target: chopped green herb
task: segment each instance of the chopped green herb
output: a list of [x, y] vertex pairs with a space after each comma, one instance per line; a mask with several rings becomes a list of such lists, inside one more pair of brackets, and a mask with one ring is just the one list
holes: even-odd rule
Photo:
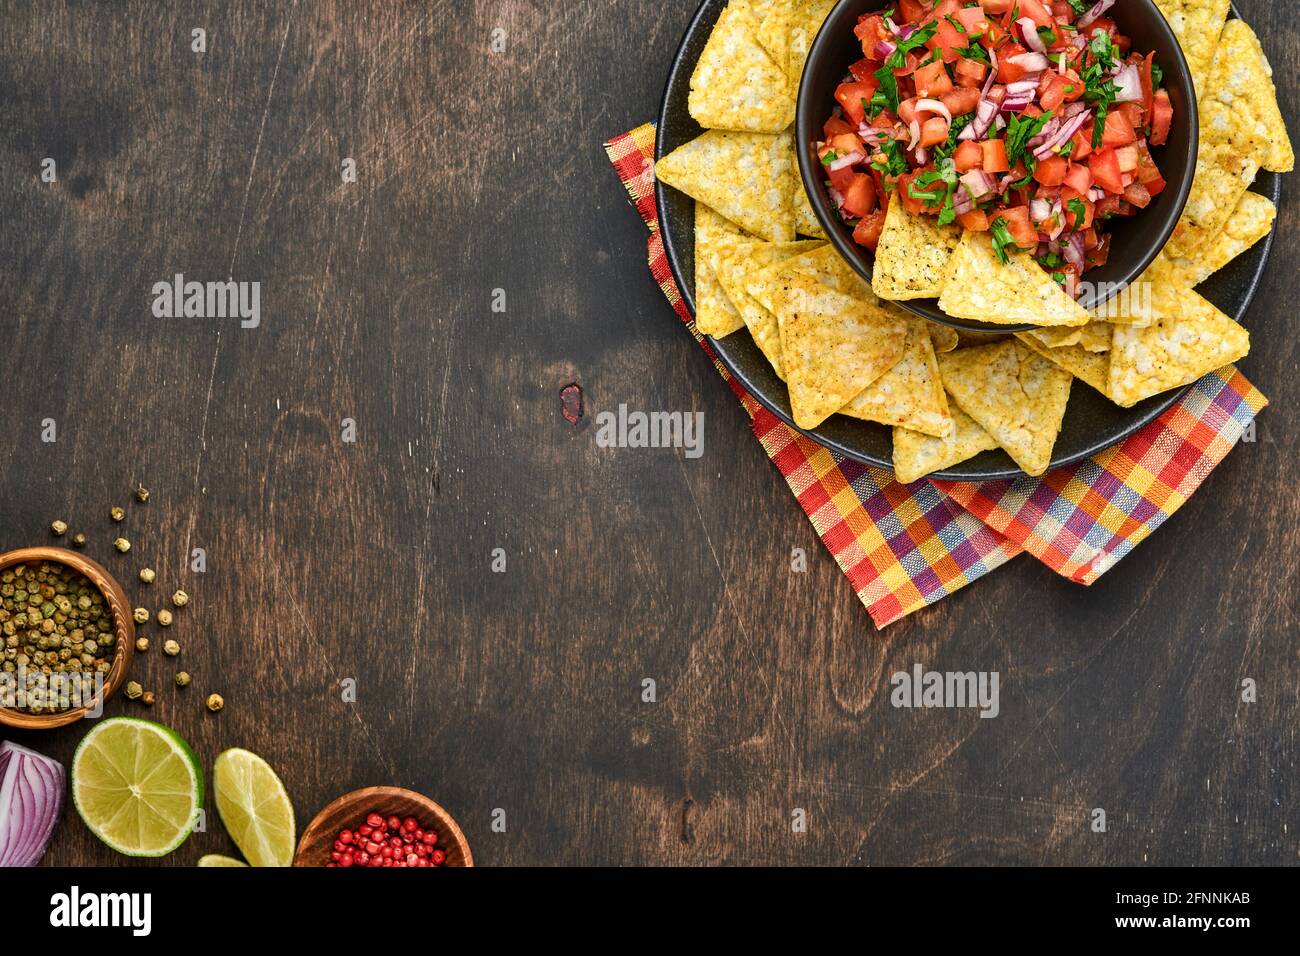
[[964, 25], [954, 16], [950, 14], [944, 16], [945, 18], [960, 34], [967, 34], [968, 32]]
[[1008, 246], [1018, 251], [1020, 247], [1016, 244], [1007, 227], [1007, 220], [1000, 216], [991, 223], [990, 229], [994, 251], [1001, 263], [1006, 264], [1010, 261], [1006, 250]]
[[955, 116], [950, 127], [948, 139], [944, 143], [937, 146], [934, 151], [936, 161], [950, 157], [959, 143], [959, 134], [975, 117], [974, 112]]
[[823, 165], [828, 167], [839, 158], [836, 152], [833, 149], [829, 151], [823, 156], [821, 161]]
[[1082, 199], [1078, 197], [1074, 197], [1067, 201], [1066, 205], [1068, 210], [1075, 216], [1075, 224], [1071, 232], [1077, 231], [1084, 222], [1086, 218], [1086, 206]]
[[1051, 278], [1060, 285], [1064, 286], [1066, 282], [1066, 277], [1064, 273], [1057, 271], [1051, 272]]
[[1063, 158], [1069, 158], [1073, 153], [1075, 146], [1075, 141], [1072, 136], [1064, 146], [1058, 149], [1058, 155]]
[[1065, 260], [1061, 254], [1050, 252], [1045, 255], [1037, 258], [1037, 262], [1044, 267], [1048, 269], [1058, 269], [1065, 264]]
[[1058, 34], [1054, 30], [1049, 27], [1043, 26], [1039, 26], [1036, 31], [1046, 46], [1057, 42], [1058, 38]]
[[908, 165], [900, 145], [896, 140], [886, 139], [880, 145], [879, 150], [885, 157], [884, 163], [877, 161], [872, 163], [872, 167], [887, 175], [898, 176], [907, 172]]
[[1151, 70], [1152, 87], [1153, 91], [1160, 88], [1163, 78], [1163, 71], [1159, 64], [1153, 62]]
[[1021, 180], [1010, 185], [1009, 189], [1023, 189], [1029, 186], [1032, 181], [1037, 165], [1037, 159], [1031, 154], [1024, 156], [1024, 160], [1027, 172], [1025, 177]]
[[1067, 0], [1070, 6], [1076, 15], [1081, 15], [1087, 11], [1090, 7], [1090, 3], [1085, 0]]
[[987, 52], [984, 47], [976, 43], [972, 42], [970, 46], [959, 48], [957, 50], [958, 55], [964, 58], [976, 61], [987, 65], [991, 65]]
[[899, 107], [899, 93], [896, 78], [893, 71], [903, 67], [906, 62], [906, 53], [924, 45], [937, 31], [939, 22], [935, 21], [917, 30], [906, 38], [898, 40], [894, 51], [874, 74], [881, 84], [868, 105], [868, 113], [874, 119], [883, 108], [896, 113]]
[[1031, 117], [1021, 114], [1012, 116], [1007, 129], [1006, 146], [1008, 164], [1012, 168], [1025, 152], [1029, 141], [1041, 132], [1053, 116], [1053, 111], [1048, 110], [1038, 117]]

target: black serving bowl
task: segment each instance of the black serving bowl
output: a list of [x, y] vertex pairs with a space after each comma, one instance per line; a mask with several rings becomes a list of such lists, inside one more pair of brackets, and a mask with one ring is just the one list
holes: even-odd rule
[[[1131, 39], [1134, 51], [1155, 51], [1174, 110], [1174, 122], [1167, 144], [1151, 150], [1168, 186], [1145, 210], [1130, 218], [1116, 217], [1108, 222], [1112, 245], [1107, 265], [1089, 271], [1081, 305], [1089, 310], [1104, 304], [1144, 272], [1170, 238], [1186, 202], [1196, 170], [1198, 115], [1191, 73], [1176, 38], [1153, 0], [1124, 0], [1106, 12]], [[796, 144], [803, 183], [819, 221], [835, 249], [864, 279], [871, 280], [873, 255], [853, 240], [851, 231], [839, 219], [825, 186], [824, 172], [812, 145], [822, 139], [822, 127], [835, 106], [834, 91], [848, 73], [849, 66], [864, 56], [853, 30], [860, 16], [890, 7], [890, 0], [841, 0], [829, 15], [809, 53], [799, 92], [796, 121]], [[897, 303], [922, 318], [973, 331], [1025, 331], [1034, 326], [1002, 325], [952, 318], [940, 310], [935, 299], [919, 299]]]

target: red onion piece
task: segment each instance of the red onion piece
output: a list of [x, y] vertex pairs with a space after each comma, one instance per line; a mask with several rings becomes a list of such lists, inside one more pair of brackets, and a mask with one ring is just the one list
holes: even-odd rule
[[989, 175], [981, 170], [971, 170], [960, 176], [960, 181], [973, 201], [978, 201], [994, 191], [994, 183]]
[[910, 151], [916, 148], [919, 142], [921, 133], [919, 121], [913, 119], [909, 125], [910, 139], [906, 149]]
[[1134, 64], [1125, 64], [1115, 75], [1115, 83], [1119, 88], [1114, 98], [1114, 102], [1120, 103], [1127, 102], [1138, 102], [1144, 99], [1141, 83], [1137, 68]]
[[1033, 75], [1011, 83], [1007, 84], [1007, 96], [1020, 96], [1027, 93], [1031, 94], [1037, 91], [1041, 77], [1040, 75]]
[[836, 171], [852, 165], [865, 159], [865, 154], [860, 151], [856, 151], [845, 156], [832, 161], [828, 168], [831, 171]]
[[875, 58], [882, 61], [888, 58], [895, 51], [896, 45], [888, 41], [881, 40], [876, 43], [874, 48]]
[[1047, 200], [1034, 198], [1030, 203], [1030, 211], [1031, 219], [1037, 224], [1045, 221], [1051, 216], [1051, 204]]
[[1030, 17], [1022, 17], [1015, 22], [1020, 27], [1023, 39], [1031, 51], [1041, 54], [1047, 54], [1047, 48], [1038, 32], [1035, 22]]
[[1067, 142], [1091, 117], [1091, 110], [1086, 110], [1065, 121], [1051, 138], [1033, 150], [1036, 158], [1042, 159]]
[[1070, 236], [1068, 242], [1062, 245], [1062, 253], [1066, 259], [1070, 264], [1082, 269], [1084, 265], [1084, 255], [1083, 240], [1082, 236], [1076, 233]]
[[953, 195], [953, 206], [954, 212], [958, 215], [963, 215], [974, 210], [974, 204], [970, 197], [960, 190], [956, 190]]
[[1083, 14], [1076, 23], [1076, 27], [1080, 30], [1085, 29], [1106, 12], [1117, 0], [1100, 0], [1096, 4]]
[[928, 156], [928, 151], [923, 147], [916, 149], [915, 153], [916, 161], [919, 165], [923, 165], [927, 162]]
[[1017, 96], [1013, 96], [1009, 95], [1003, 102], [1000, 108], [1000, 112], [1005, 113], [1017, 112], [1022, 110], [1032, 103], [1033, 95], [1027, 93]]
[[43, 856], [63, 809], [66, 790], [64, 770], [59, 763], [32, 750], [10, 742], [4, 742], [0, 747], [0, 867], [33, 867]]
[[914, 23], [907, 23], [898, 28], [896, 32], [900, 39], [906, 39], [912, 35], [918, 28], [918, 25]]
[[949, 109], [940, 100], [929, 98], [918, 99], [915, 105], [916, 112], [930, 112], [942, 115], [950, 125], [952, 121], [952, 115]]
[[1050, 68], [1050, 62], [1045, 54], [1034, 52], [1029, 52], [1011, 57], [1008, 62], [1022, 68], [1028, 73], [1039, 73]]

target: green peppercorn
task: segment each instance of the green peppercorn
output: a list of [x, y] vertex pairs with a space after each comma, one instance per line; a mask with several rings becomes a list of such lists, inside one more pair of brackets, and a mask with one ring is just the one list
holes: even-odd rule
[[131, 681], [126, 684], [124, 692], [129, 699], [137, 699], [141, 697], [143, 692], [141, 684], [135, 681]]
[[206, 703], [207, 708], [214, 713], [220, 711], [224, 706], [224, 700], [221, 695], [214, 693], [207, 698]]
[[71, 542], [75, 548], [82, 549], [86, 547], [87, 543], [87, 536], [83, 533], [78, 532], [72, 537]]
[[148, 637], [138, 637], [135, 643], [135, 647], [137, 651], [142, 653], [148, 651], [150, 644]]
[[164, 653], [170, 656], [177, 656], [180, 652], [181, 648], [178, 642], [174, 640], [167, 640], [163, 646]]
[[150, 491], [141, 484], [137, 484], [135, 495], [138, 501], [142, 503], [147, 503], [150, 496]]
[[173, 617], [170, 611], [163, 609], [157, 612], [157, 622], [160, 626], [165, 627], [170, 626], [173, 621]]
[[184, 590], [177, 590], [172, 597], [172, 603], [177, 607], [183, 607], [187, 605], [190, 598]]
[[151, 691], [144, 691], [141, 697], [141, 703], [147, 706], [152, 706], [155, 702], [155, 694]]
[[131, 547], [129, 540], [119, 537], [113, 541], [114, 547], [121, 553], [128, 553]]
[[133, 618], [135, 623], [143, 625], [149, 621], [150, 617], [150, 612], [145, 607], [136, 607], [133, 612]]
[[156, 576], [154, 570], [146, 567], [141, 569], [139, 573], [139, 578], [142, 583], [151, 584], [155, 581]]
[[67, 523], [61, 520], [55, 520], [50, 524], [51, 532], [56, 536], [62, 536], [67, 532], [68, 528]]
[[175, 678], [175, 682], [178, 687], [187, 687], [191, 682], [191, 677], [187, 672], [181, 671], [176, 674]]

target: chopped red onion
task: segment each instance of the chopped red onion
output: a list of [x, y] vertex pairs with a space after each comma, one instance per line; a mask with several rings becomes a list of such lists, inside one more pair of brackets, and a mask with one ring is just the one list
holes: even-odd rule
[[860, 151], [856, 151], [845, 156], [838, 158], [830, 163], [828, 169], [831, 171], [837, 171], [852, 165], [865, 159], [865, 154]]
[[876, 59], [883, 61], [893, 54], [896, 48], [895, 44], [888, 41], [881, 40], [876, 43], [873, 51], [876, 55]]
[[942, 115], [950, 125], [952, 121], [952, 115], [949, 109], [940, 100], [929, 98], [918, 99], [915, 105], [917, 112], [930, 112]]
[[1035, 22], [1030, 17], [1022, 17], [1015, 22], [1020, 28], [1023, 39], [1031, 51], [1041, 54], [1047, 54], [1047, 48], [1038, 32]]
[[914, 23], [906, 23], [897, 29], [896, 32], [900, 39], [906, 39], [912, 35], [918, 28], [918, 25]]
[[1030, 203], [1030, 215], [1035, 224], [1046, 221], [1051, 216], [1051, 203], [1044, 199], [1034, 198]]
[[1033, 94], [1028, 93], [1014, 96], [1009, 94], [1000, 106], [1000, 112], [1005, 113], [1017, 112], [1024, 109], [1032, 102]]
[[1114, 98], [1114, 102], [1120, 103], [1127, 102], [1138, 102], [1144, 99], [1140, 77], [1137, 68], [1134, 64], [1125, 64], [1115, 75], [1115, 82], [1119, 89]]
[[63, 809], [66, 788], [64, 770], [59, 763], [41, 754], [11, 742], [4, 742], [0, 747], [0, 867], [30, 867], [39, 862], [44, 854]]
[[981, 170], [971, 170], [960, 176], [960, 181], [972, 200], [978, 201], [994, 191], [994, 184], [990, 176]]
[[1076, 21], [1076, 27], [1080, 30], [1085, 29], [1106, 12], [1117, 0], [1100, 0]]
[[953, 195], [953, 206], [954, 212], [958, 215], [963, 215], [971, 211], [975, 208], [972, 199], [961, 190], [956, 190]]
[[1050, 68], [1050, 62], [1045, 54], [1034, 52], [1029, 52], [1010, 57], [1008, 62], [1022, 68], [1028, 73], [1039, 73]]
[[834, 188], [830, 187], [828, 192], [838, 211], [842, 207], [844, 203], [844, 195]]
[[1068, 240], [1062, 247], [1062, 254], [1070, 264], [1082, 269], [1084, 265], [1084, 256], [1083, 237], [1077, 233], [1070, 235]]
[[1105, 192], [1102, 188], [1095, 187], [1090, 188], [1088, 196], [1090, 201], [1097, 202], [1105, 198]]
[[923, 165], [927, 162], [928, 156], [927, 150], [923, 147], [916, 149], [915, 154], [916, 160], [919, 165]]
[[1036, 91], [1040, 83], [1041, 75], [1036, 74], [1008, 84], [1006, 88], [1008, 96], [1019, 96], [1028, 93], [1032, 94]]
[[921, 133], [919, 122], [914, 119], [909, 124], [910, 139], [906, 149], [910, 151], [916, 148], [919, 142]]
[[1047, 140], [1033, 151], [1036, 158], [1042, 159], [1049, 155], [1058, 148], [1064, 145], [1091, 117], [1091, 110], [1085, 110], [1061, 124], [1058, 130]]

